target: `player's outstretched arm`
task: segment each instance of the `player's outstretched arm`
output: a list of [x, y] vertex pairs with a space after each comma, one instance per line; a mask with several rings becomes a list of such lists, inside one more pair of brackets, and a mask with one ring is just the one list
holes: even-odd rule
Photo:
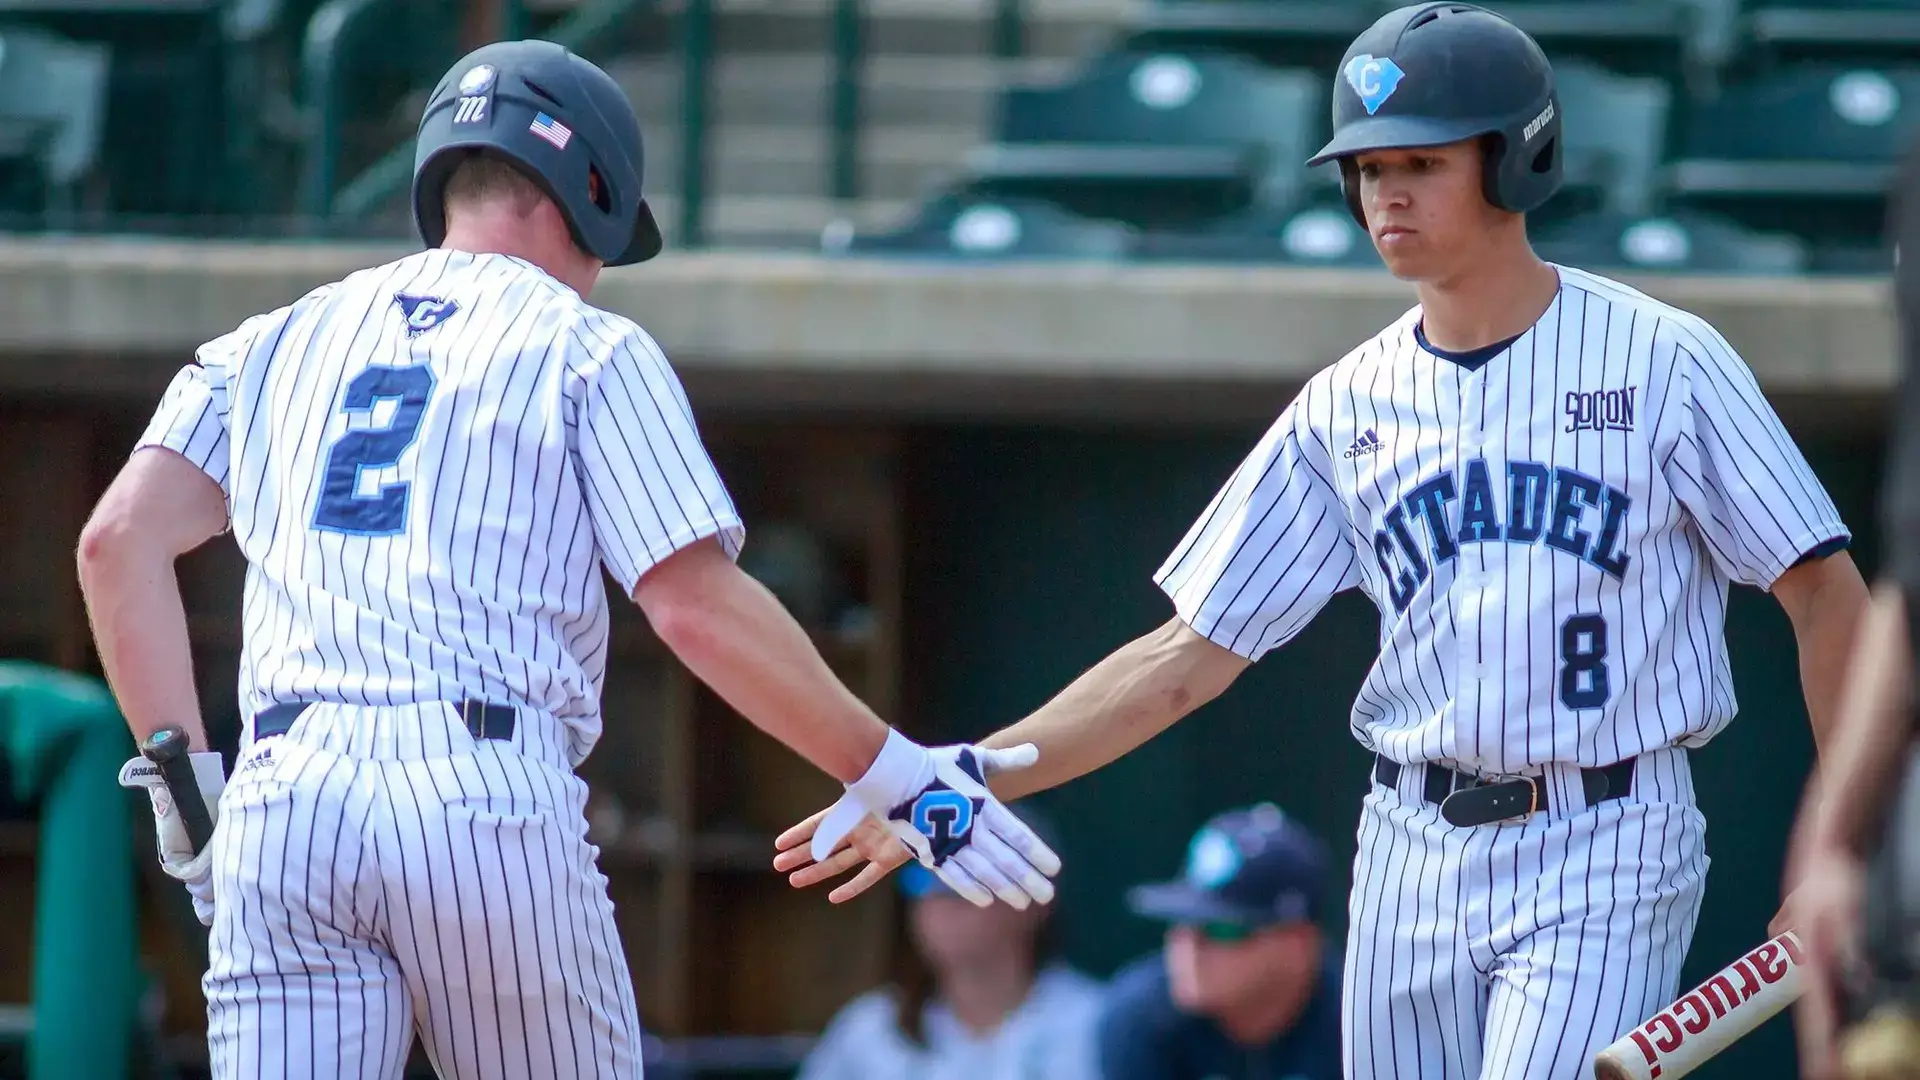
[[[1036, 763], [990, 777], [992, 791], [1009, 801], [1057, 785], [1099, 768], [1140, 746], [1225, 690], [1250, 663], [1243, 657], [1216, 644], [1175, 618], [1115, 651], [1026, 718], [980, 742], [984, 748], [1037, 747]], [[828, 899], [838, 904], [858, 896], [907, 861], [874, 820], [865, 821], [829, 854], [821, 858], [811, 840], [827, 812], [821, 811], [779, 836], [774, 867], [788, 873], [791, 885], [806, 887], [833, 879], [857, 867], [860, 872], [831, 891]]]
[[746, 718], [843, 783], [851, 783], [864, 773], [887, 740], [888, 726], [837, 677], [800, 626], [768, 590], [736, 565], [712, 539], [676, 552], [641, 577], [633, 596], [664, 643], [690, 670]]
[[176, 559], [223, 532], [228, 525], [223, 489], [200, 468], [171, 450], [155, 448], [135, 453], [104, 494], [82, 532], [77, 554], [79, 580], [105, 676], [137, 742], [161, 727], [178, 726], [188, 735], [191, 749], [204, 752], [208, 748], [193, 677], [188, 626], [174, 567]]
[[679, 550], [642, 575], [633, 596], [667, 646], [697, 676], [750, 721], [847, 785], [848, 792], [823, 816], [822, 835], [838, 839], [871, 813], [887, 820], [881, 837], [905, 859], [910, 851], [970, 901], [987, 906], [996, 896], [1016, 907], [1049, 900], [1060, 860], [1030, 829], [993, 798], [984, 781], [997, 771], [1032, 764], [1032, 746], [995, 751], [968, 746], [924, 748], [887, 727], [832, 671], [803, 630], [768, 589], [741, 570], [716, 540], [708, 539]]
[[981, 741], [981, 745], [992, 749], [1032, 743], [1042, 750], [1035, 766], [1003, 775], [992, 784], [996, 794], [1009, 801], [1063, 783], [1103, 767], [1168, 729], [1177, 721], [1224, 692], [1251, 662], [1196, 632], [1177, 617], [1113, 652], [1028, 717]]

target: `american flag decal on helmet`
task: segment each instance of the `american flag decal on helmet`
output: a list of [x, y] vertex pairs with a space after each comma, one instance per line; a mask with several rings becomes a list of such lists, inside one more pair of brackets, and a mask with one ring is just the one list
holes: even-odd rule
[[543, 112], [536, 116], [529, 129], [532, 133], [546, 140], [559, 149], [565, 149], [573, 134], [570, 128]]

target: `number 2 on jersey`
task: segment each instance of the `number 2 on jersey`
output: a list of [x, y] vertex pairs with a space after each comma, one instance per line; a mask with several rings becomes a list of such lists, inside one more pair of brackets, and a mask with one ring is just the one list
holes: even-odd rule
[[1600, 614], [1574, 615], [1563, 623], [1560, 636], [1560, 700], [1569, 709], [1582, 710], [1602, 708], [1610, 697], [1609, 673], [1604, 661], [1608, 653], [1608, 626]]
[[385, 426], [351, 430], [339, 438], [328, 453], [313, 520], [316, 529], [356, 535], [380, 536], [397, 534], [404, 528], [410, 485], [405, 481], [384, 485], [371, 495], [359, 494], [361, 471], [393, 466], [416, 438], [426, 403], [434, 387], [434, 378], [426, 364], [401, 367], [370, 367], [349, 381], [340, 409], [349, 415], [370, 414], [383, 399], [398, 402]]

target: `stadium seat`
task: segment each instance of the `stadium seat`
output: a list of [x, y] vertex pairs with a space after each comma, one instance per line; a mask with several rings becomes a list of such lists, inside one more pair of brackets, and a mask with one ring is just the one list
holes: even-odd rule
[[1619, 73], [1677, 79], [1684, 74], [1698, 30], [1704, 25], [1701, 12], [1713, 0], [1488, 0], [1481, 5], [1506, 17], [1533, 36], [1549, 54], [1582, 57]]
[[1561, 193], [1536, 217], [1546, 219], [1603, 209], [1630, 213], [1645, 212], [1652, 204], [1657, 171], [1664, 156], [1673, 94], [1669, 83], [1658, 78], [1616, 74], [1582, 58], [1554, 57], [1556, 80], [1563, 117], [1562, 137], [1566, 180]]
[[1914, 59], [1920, 49], [1920, 0], [1749, 0], [1741, 24], [1742, 37], [1764, 60], [1789, 62], [1807, 60], [1867, 62], [1897, 62]]
[[1135, 232], [1124, 224], [1081, 217], [1043, 200], [1024, 198], [998, 199], [962, 191], [941, 192], [919, 207], [912, 220], [894, 231], [864, 235], [844, 229], [829, 229], [822, 242], [823, 252], [838, 255], [927, 255], [969, 260], [1056, 258], [1115, 260], [1129, 256]]
[[1532, 240], [1537, 254], [1549, 261], [1597, 271], [1630, 270], [1738, 274], [1791, 275], [1807, 271], [1810, 245], [1795, 236], [1754, 232], [1731, 221], [1711, 215], [1683, 212], [1657, 216], [1615, 213], [1586, 214], [1545, 227]]
[[79, 184], [93, 171], [101, 147], [110, 60], [109, 48], [30, 28], [0, 26], [0, 157], [28, 167], [17, 199], [8, 199], [8, 209], [23, 212], [46, 210], [70, 211], [76, 208]]
[[1920, 68], [1880, 69], [1806, 65], [1726, 86], [1718, 96], [1689, 108], [1684, 118], [1680, 151], [1664, 170], [1662, 187], [1670, 204], [1722, 213], [1757, 229], [1784, 229], [1837, 244], [1873, 246], [1882, 232], [1886, 190], [1920, 110]]
[[967, 161], [966, 187], [1001, 198], [1016, 195], [1051, 200], [1085, 217], [1116, 219], [1143, 226], [1198, 221], [1256, 205], [1284, 205], [1296, 198], [1306, 179], [1304, 165], [1326, 123], [1324, 80], [1309, 71], [1268, 69], [1236, 56], [1141, 55], [1110, 53], [1095, 57], [1073, 80], [1061, 86], [1010, 89], [1000, 99], [993, 143], [976, 148]]
[[1274, 263], [1333, 267], [1380, 268], [1384, 266], [1369, 236], [1352, 218], [1343, 203], [1330, 200], [1311, 202], [1294, 211], [1256, 208], [1189, 228], [1154, 230], [1143, 233], [1133, 253], [1137, 259], [1154, 261]]
[[1117, 46], [1133, 52], [1227, 52], [1242, 55], [1269, 66], [1306, 68], [1330, 79], [1350, 42], [1388, 9], [1376, 0], [1164, 0], [1135, 7], [1121, 32]]
[[250, 117], [261, 109], [257, 98], [230, 116], [225, 110], [228, 87], [222, 22], [231, 0], [33, 0], [0, 2], [4, 19], [78, 41], [107, 46], [113, 51], [102, 139], [113, 151], [102, 156], [98, 167], [114, 213], [171, 215], [218, 212], [226, 187], [242, 180], [226, 159], [224, 146], [234, 117]]

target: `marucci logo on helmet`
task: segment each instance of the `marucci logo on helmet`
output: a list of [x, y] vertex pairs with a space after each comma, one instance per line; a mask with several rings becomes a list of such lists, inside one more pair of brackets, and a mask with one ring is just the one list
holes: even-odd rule
[[1525, 127], [1523, 131], [1523, 141], [1530, 143], [1547, 123], [1555, 116], [1555, 104], [1550, 100], [1545, 108], [1532, 120]]

